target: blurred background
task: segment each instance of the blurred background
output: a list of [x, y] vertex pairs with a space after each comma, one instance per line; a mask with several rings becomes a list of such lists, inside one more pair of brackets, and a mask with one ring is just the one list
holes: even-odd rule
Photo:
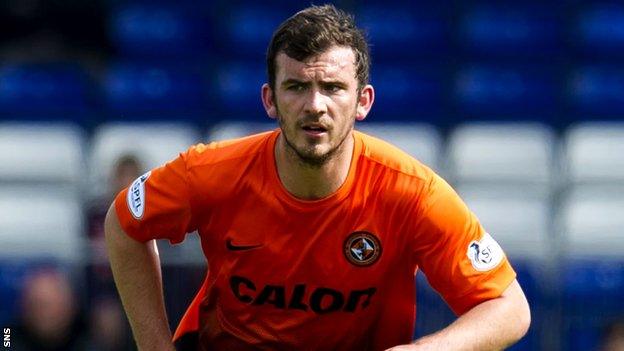
[[[344, 1], [333, 3], [354, 13], [360, 26], [366, 29], [372, 45], [372, 82], [378, 94], [371, 115], [356, 128], [389, 140], [429, 165], [449, 180], [509, 255], [532, 306], [533, 322], [528, 335], [512, 350], [624, 350], [624, 3], [617, 1]], [[310, 3], [283, 0], [237, 1], [8, 0], [0, 2], [0, 307], [0, 326], [12, 328], [12, 348], [20, 350], [132, 350], [131, 336], [113, 284], [103, 244], [103, 217], [115, 194], [142, 173], [169, 160], [193, 143], [231, 138], [276, 127], [265, 115], [258, 95], [265, 80], [265, 50], [274, 29], [282, 21]], [[174, 328], [207, 271], [196, 235], [191, 234], [181, 246], [159, 243], [170, 323]], [[419, 273], [417, 337], [435, 331], [453, 320], [452, 314]]]

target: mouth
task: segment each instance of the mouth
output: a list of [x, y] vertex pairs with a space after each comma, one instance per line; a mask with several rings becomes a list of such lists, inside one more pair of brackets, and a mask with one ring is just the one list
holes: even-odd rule
[[317, 137], [323, 135], [327, 132], [327, 128], [321, 124], [315, 123], [311, 123], [313, 124], [307, 124], [302, 126], [303, 131], [308, 135], [311, 136], [315, 136]]

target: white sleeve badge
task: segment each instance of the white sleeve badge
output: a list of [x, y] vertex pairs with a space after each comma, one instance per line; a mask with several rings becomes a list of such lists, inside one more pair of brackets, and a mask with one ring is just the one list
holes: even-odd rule
[[473, 240], [468, 244], [467, 255], [475, 269], [479, 271], [488, 271], [496, 267], [502, 261], [504, 254], [502, 249], [498, 243], [487, 233], [485, 233], [480, 241]]
[[127, 205], [134, 218], [139, 219], [143, 217], [145, 205], [145, 186], [144, 184], [150, 175], [152, 171], [148, 171], [148, 172], [139, 177], [132, 183], [128, 189], [127, 196]]

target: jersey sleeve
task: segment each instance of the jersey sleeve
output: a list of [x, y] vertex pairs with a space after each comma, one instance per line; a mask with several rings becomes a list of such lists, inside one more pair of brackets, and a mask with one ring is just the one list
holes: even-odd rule
[[115, 207], [122, 229], [131, 237], [138, 241], [144, 242], [153, 239], [167, 239], [172, 243], [182, 242], [186, 233], [191, 232], [195, 229], [192, 223], [192, 214], [190, 202], [190, 194], [185, 161], [185, 154], [181, 154], [178, 158], [137, 178], [130, 186], [119, 193], [115, 200]]
[[416, 262], [421, 268], [433, 288], [440, 294], [455, 313], [460, 315], [482, 302], [500, 296], [516, 276], [502, 249], [490, 235], [483, 228], [476, 217], [468, 208], [448, 183], [434, 173], [427, 187], [425, 187], [423, 197], [420, 203], [416, 224], [414, 242]]

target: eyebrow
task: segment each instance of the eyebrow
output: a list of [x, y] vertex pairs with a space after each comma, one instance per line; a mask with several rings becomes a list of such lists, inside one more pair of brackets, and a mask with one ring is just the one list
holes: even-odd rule
[[[292, 85], [295, 84], [310, 84], [310, 82], [308, 81], [304, 81], [297, 79], [293, 78], [289, 78], [281, 83], [282, 86]], [[332, 85], [347, 86], [346, 82], [340, 80], [336, 80], [332, 79], [332, 80], [321, 81], [320, 84], [323, 85]]]
[[281, 83], [282, 86], [297, 84], [305, 84], [308, 83], [294, 78], [289, 78]]

